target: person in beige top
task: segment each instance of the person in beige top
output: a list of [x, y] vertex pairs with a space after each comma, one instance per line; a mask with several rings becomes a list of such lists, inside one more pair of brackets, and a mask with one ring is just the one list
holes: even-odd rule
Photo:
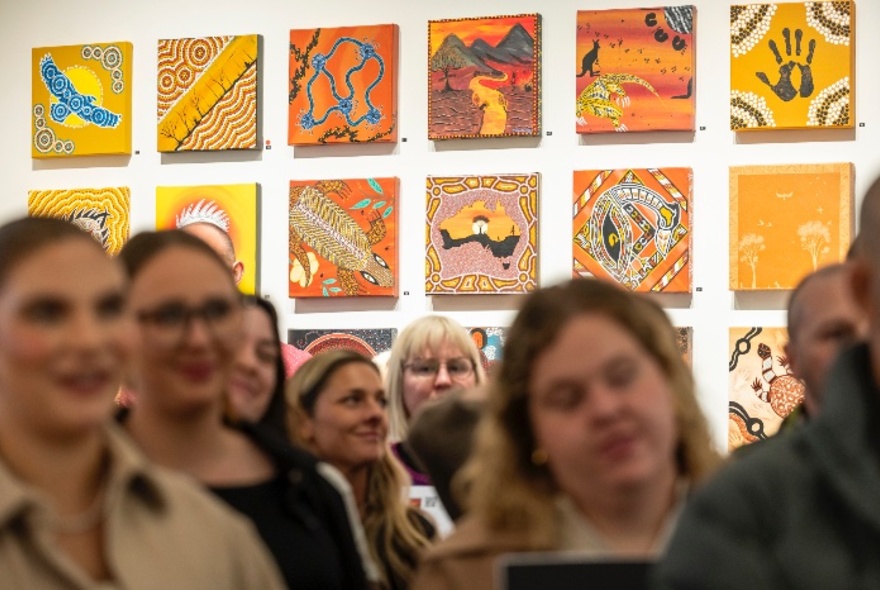
[[149, 464], [111, 423], [114, 401], [129, 352], [132, 324], [125, 306], [126, 280], [123, 270], [89, 235], [58, 219], [25, 218], [0, 226], [0, 390], [0, 584], [4, 588], [31, 588], [43, 590], [156, 589], [185, 588], [199, 590], [283, 589], [279, 573], [249, 524], [183, 478]]
[[703, 479], [720, 463], [695, 396], [692, 377], [677, 348], [674, 332], [663, 310], [643, 296], [600, 281], [577, 279], [530, 294], [509, 331], [501, 365], [489, 389], [487, 406], [477, 430], [474, 454], [455, 482], [459, 491], [466, 491], [466, 512], [452, 535], [428, 552], [418, 569], [412, 590], [445, 590], [495, 587], [494, 570], [497, 557], [504, 553], [531, 551], [577, 551], [596, 556], [609, 555], [651, 559], [664, 549], [690, 485]]

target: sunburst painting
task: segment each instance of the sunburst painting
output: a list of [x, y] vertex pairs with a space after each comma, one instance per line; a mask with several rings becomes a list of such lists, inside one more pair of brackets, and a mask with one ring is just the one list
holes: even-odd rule
[[130, 227], [130, 189], [126, 187], [111, 187], [109, 188], [91, 188], [60, 190], [37, 190], [29, 191], [28, 206], [28, 214], [32, 216], [61, 218], [72, 223], [90, 234], [111, 254], [117, 254], [129, 237]]

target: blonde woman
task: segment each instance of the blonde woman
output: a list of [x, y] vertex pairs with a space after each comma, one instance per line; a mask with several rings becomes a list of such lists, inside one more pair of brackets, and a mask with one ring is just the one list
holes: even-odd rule
[[407, 470], [414, 485], [431, 485], [431, 481], [415, 462], [403, 443], [408, 436], [410, 420], [425, 402], [444, 395], [453, 389], [468, 389], [485, 382], [485, 374], [480, 360], [479, 351], [467, 331], [453, 319], [437, 315], [429, 315], [415, 320], [404, 329], [395, 341], [388, 361], [386, 373], [386, 386], [388, 395], [392, 450]]
[[385, 393], [379, 370], [371, 360], [355, 352], [340, 349], [319, 354], [305, 363], [287, 384], [286, 395], [289, 411], [288, 428], [295, 440], [341, 473], [349, 484], [365, 530], [370, 553], [379, 570], [382, 590], [402, 590], [408, 587], [419, 558], [434, 536], [433, 526], [416, 510], [406, 503], [406, 474], [387, 448], [388, 424]]
[[417, 590], [488, 588], [494, 587], [493, 562], [499, 554], [516, 551], [575, 550], [592, 554], [651, 558], [663, 551], [691, 485], [704, 479], [719, 462], [695, 396], [692, 378], [676, 347], [674, 332], [663, 310], [645, 298], [604, 282], [578, 279], [531, 294], [509, 330], [497, 382], [491, 385], [486, 413], [478, 429], [475, 453], [461, 474], [460, 482], [469, 484], [469, 510], [452, 536], [430, 551], [422, 563], [413, 587]]

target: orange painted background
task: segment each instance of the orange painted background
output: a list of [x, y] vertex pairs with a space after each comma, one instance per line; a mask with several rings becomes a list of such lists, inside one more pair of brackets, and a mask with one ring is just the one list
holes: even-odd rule
[[[398, 25], [378, 25], [373, 26], [294, 30], [290, 30], [290, 44], [295, 48], [290, 51], [289, 114], [288, 135], [289, 145], [313, 145], [323, 143], [375, 142], [397, 142], [397, 107], [396, 88], [398, 41]], [[362, 61], [360, 46], [349, 41], [340, 43], [326, 63], [326, 71], [332, 76], [339, 96], [354, 101], [349, 116], [356, 125], [350, 125], [344, 114], [338, 111], [329, 114], [325, 121], [311, 127], [303, 122], [303, 116], [309, 112], [308, 84], [316, 72], [312, 61], [320, 54], [328, 57], [337, 41], [343, 38], [350, 38], [369, 45], [382, 60], [385, 69], [380, 78], [380, 62], [374, 58], [365, 59], [362, 69], [351, 71]], [[320, 73], [311, 86], [314, 105], [310, 112], [316, 121], [321, 119], [338, 103], [331, 90], [330, 77]], [[378, 118], [374, 123], [367, 119], [356, 123], [370, 111], [370, 104], [378, 110]], [[346, 75], [354, 89], [353, 95], [346, 85]], [[368, 103], [365, 91], [378, 80], [370, 91]]]
[[[632, 74], [649, 82], [660, 96], [655, 96], [647, 88], [635, 83], [624, 84], [624, 90], [631, 100], [630, 104], [624, 107], [621, 121], [631, 131], [670, 130], [692, 130], [694, 126], [695, 99], [693, 93], [690, 98], [673, 99], [673, 97], [688, 95], [688, 83], [695, 75], [694, 35], [675, 32], [667, 25], [662, 8], [651, 9], [590, 10], [577, 12], [577, 45], [575, 74], [580, 74], [583, 56], [593, 49], [595, 39], [599, 42], [598, 69], [601, 74]], [[587, 126], [577, 125], [577, 133], [590, 133], [614, 131], [614, 127], [608, 119], [595, 116], [586, 116]], [[576, 78], [576, 96], [598, 78], [587, 75]], [[656, 41], [654, 34], [660, 28], [669, 36], [664, 42]], [[676, 35], [684, 41], [685, 47], [681, 50], [673, 48], [673, 40]], [[646, 16], [655, 14], [656, 23], [652, 26], [646, 24]], [[695, 79], [691, 87], [696, 88]]]

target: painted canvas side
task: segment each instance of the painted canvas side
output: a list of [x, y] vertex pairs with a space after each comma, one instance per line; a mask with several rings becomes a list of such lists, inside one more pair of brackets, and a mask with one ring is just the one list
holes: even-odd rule
[[370, 26], [291, 30], [289, 50], [288, 141], [289, 145], [316, 145], [332, 143], [395, 143], [398, 137], [397, 102], [398, 24]]
[[108, 188], [91, 188], [60, 190], [37, 190], [29, 191], [28, 202], [28, 215], [42, 217], [47, 216], [60, 218], [70, 222], [91, 234], [111, 254], [117, 254], [130, 236], [130, 189], [126, 187], [110, 187]]
[[210, 151], [257, 148], [257, 100], [259, 35], [243, 35], [159, 40], [158, 47], [157, 145], [160, 152], [196, 151]]
[[399, 281], [398, 252], [398, 203], [399, 181], [396, 177], [385, 178], [294, 181], [290, 183], [289, 206], [289, 297], [397, 296]]
[[427, 184], [426, 292], [430, 294], [464, 294], [519, 293], [530, 292], [537, 288], [538, 174], [502, 176], [428, 177]]
[[114, 155], [131, 153], [132, 44], [128, 42], [116, 42], [66, 46], [33, 48], [32, 53], [32, 140], [31, 153], [33, 158], [47, 158], [92, 155]]
[[254, 294], [259, 287], [259, 270], [257, 256], [259, 237], [257, 214], [258, 184], [242, 184], [189, 186], [161, 186], [156, 188], [156, 229], [183, 228], [204, 239], [224, 256], [242, 264], [243, 270], [238, 286], [243, 293]]
[[576, 129], [578, 133], [591, 133], [655, 131], [693, 131], [695, 127], [695, 94], [696, 82], [695, 49], [696, 7], [691, 5], [609, 10], [586, 10], [577, 12], [576, 109]]
[[516, 136], [539, 136], [541, 132], [541, 18], [537, 13], [506, 16], [430, 21], [428, 25], [428, 80], [429, 110], [428, 137], [433, 140], [461, 138]]
[[692, 287], [690, 259], [692, 238], [691, 215], [693, 173], [691, 168], [636, 169], [576, 171], [574, 175], [573, 216], [573, 276], [593, 276], [615, 282], [635, 291], [656, 291], [690, 293]]

